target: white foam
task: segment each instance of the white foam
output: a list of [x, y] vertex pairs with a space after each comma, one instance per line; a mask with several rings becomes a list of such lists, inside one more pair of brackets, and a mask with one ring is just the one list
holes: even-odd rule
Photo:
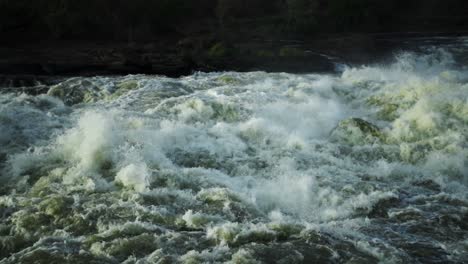
[[150, 183], [150, 177], [151, 175], [145, 163], [140, 163], [138, 164], [131, 164], [121, 169], [117, 174], [115, 178], [118, 182], [122, 183], [126, 187], [134, 188], [136, 191], [141, 192], [147, 191]]
[[[26, 190], [40, 177], [50, 177], [55, 189], [100, 199], [83, 202], [89, 215], [106, 210], [123, 210], [128, 218], [135, 217], [140, 221], [155, 221], [169, 230], [174, 240], [203, 234], [217, 243], [217, 247], [201, 250], [174, 253], [174, 258], [183, 261], [253, 261], [252, 252], [227, 246], [260, 241], [274, 241], [284, 234], [303, 236], [307, 230], [326, 231], [343, 240], [355, 238], [357, 249], [382, 261], [388, 261], [389, 247], [378, 241], [369, 242], [364, 230], [375, 223], [369, 214], [377, 209], [386, 210], [380, 201], [399, 201], [402, 192], [418, 192], [428, 185], [424, 192], [443, 192], [451, 199], [466, 200], [467, 176], [466, 124], [468, 111], [467, 76], [453, 65], [453, 59], [443, 51], [437, 51], [432, 56], [400, 55], [392, 65], [348, 68], [340, 75], [299, 75], [256, 72], [248, 73], [199, 73], [179, 79], [145, 76], [94, 78], [92, 82], [104, 85], [109, 94], [120, 81], [138, 82], [138, 87], [113, 99], [103, 98], [68, 108], [55, 98], [1, 95], [1, 115], [6, 121], [1, 123], [0, 144], [24, 138], [26, 145], [6, 144], [8, 157], [3, 174], [15, 178], [18, 191]], [[375, 125], [379, 139], [371, 142], [330, 140], [330, 133], [340, 122], [351, 117], [362, 118]], [[128, 220], [113, 222], [107, 219], [99, 222], [98, 231], [106, 234]], [[90, 249], [104, 254], [107, 241]], [[43, 132], [54, 126], [58, 127], [53, 135], [44, 136]], [[152, 254], [154, 258], [163, 257], [167, 252], [159, 251]], [[366, 128], [354, 127], [364, 137]], [[51, 106], [41, 109], [41, 102], [48, 102]], [[10, 200], [2, 198], [1, 203], [11, 205]], [[398, 212], [390, 211], [390, 217], [396, 217]], [[182, 235], [181, 229], [192, 230]], [[41, 125], [34, 126], [35, 118]]]

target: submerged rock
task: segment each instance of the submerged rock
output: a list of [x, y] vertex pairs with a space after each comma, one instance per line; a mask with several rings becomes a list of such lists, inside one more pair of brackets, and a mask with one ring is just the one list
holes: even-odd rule
[[350, 118], [340, 122], [335, 129], [331, 132], [330, 136], [333, 141], [337, 141], [353, 145], [370, 144], [383, 140], [384, 136], [381, 130], [375, 125], [371, 123], [360, 118]]
[[51, 96], [57, 97], [61, 99], [66, 105], [73, 105], [81, 103], [95, 102], [96, 101], [104, 96], [104, 91], [95, 84], [88, 79], [73, 78], [66, 81], [51, 87], [47, 94]]

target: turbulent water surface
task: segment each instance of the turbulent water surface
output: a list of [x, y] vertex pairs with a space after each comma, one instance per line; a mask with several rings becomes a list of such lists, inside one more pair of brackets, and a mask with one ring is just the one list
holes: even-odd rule
[[198, 73], [178, 79], [143, 75], [116, 77], [72, 78], [49, 88], [49, 93], [36, 96], [7, 92], [0, 93], [0, 263], [328, 263], [461, 263], [468, 260], [468, 73], [464, 65], [467, 40], [459, 39], [441, 48], [424, 48], [417, 52], [401, 52], [387, 65], [347, 67], [337, 74], [234, 73]]

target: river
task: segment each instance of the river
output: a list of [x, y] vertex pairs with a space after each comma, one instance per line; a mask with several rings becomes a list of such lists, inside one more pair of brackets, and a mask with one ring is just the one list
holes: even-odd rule
[[0, 263], [207, 263], [462, 263], [468, 259], [468, 103], [468, 38], [428, 39], [418, 39], [419, 47], [397, 53], [385, 63], [355, 66], [339, 64], [335, 73], [303, 74], [248, 72], [195, 73], [182, 78], [142, 75], [106, 77], [73, 77], [47, 88], [47, 94], [31, 95], [4, 89], [0, 96]]

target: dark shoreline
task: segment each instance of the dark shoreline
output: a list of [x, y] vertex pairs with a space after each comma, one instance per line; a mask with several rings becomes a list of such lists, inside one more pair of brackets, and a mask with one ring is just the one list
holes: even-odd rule
[[163, 39], [158, 42], [131, 44], [126, 43], [83, 41], [43, 41], [18, 45], [13, 42], [0, 44], [0, 85], [4, 87], [27, 87], [53, 83], [63, 78], [74, 76], [103, 76], [137, 74], [163, 75], [170, 77], [177, 77], [189, 75], [197, 71], [258, 71], [300, 73], [317, 72], [335, 72], [335, 62], [357, 65], [380, 62], [390, 58], [397, 50], [410, 49], [426, 38], [437, 39], [441, 42], [462, 36], [467, 36], [468, 32], [399, 32], [364, 34], [329, 34], [301, 40], [241, 40], [229, 43], [206, 37], [178, 39]]

